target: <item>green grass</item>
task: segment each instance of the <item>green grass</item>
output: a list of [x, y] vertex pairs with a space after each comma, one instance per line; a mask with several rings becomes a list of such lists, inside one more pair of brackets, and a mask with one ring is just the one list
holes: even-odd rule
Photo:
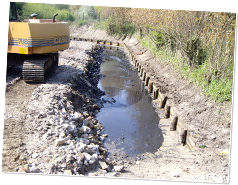
[[208, 62], [206, 61], [201, 65], [194, 69], [191, 69], [188, 65], [184, 63], [183, 58], [179, 53], [172, 52], [164, 48], [158, 48], [154, 42], [147, 37], [140, 38], [138, 35], [136, 39], [141, 40], [143, 47], [148, 48], [153, 55], [160, 61], [164, 63], [172, 65], [176, 71], [180, 74], [181, 77], [187, 79], [188, 81], [193, 83], [199, 86], [204, 93], [206, 95], [211, 97], [214, 101], [219, 102], [227, 101], [232, 102], [232, 91], [233, 79], [221, 79], [223, 78], [215, 79], [211, 79], [208, 83], [207, 76], [209, 75], [214, 73], [214, 72], [207, 70], [209, 69]]

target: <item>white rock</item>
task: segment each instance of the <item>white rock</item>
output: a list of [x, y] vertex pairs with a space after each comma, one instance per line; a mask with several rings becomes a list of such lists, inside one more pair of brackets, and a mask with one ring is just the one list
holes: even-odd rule
[[74, 155], [69, 154], [66, 158], [66, 163], [67, 163], [72, 160], [74, 160], [76, 159], [72, 156]]
[[68, 110], [73, 111], [74, 108], [73, 105], [67, 105], [67, 109], [70, 109]]
[[46, 113], [41, 111], [38, 117], [39, 118], [46, 118], [47, 116], [47, 114]]
[[56, 115], [57, 114], [60, 112], [55, 108], [54, 107], [53, 111]]
[[116, 172], [122, 172], [124, 170], [124, 166], [114, 166], [115, 173]]
[[64, 139], [66, 135], [64, 134], [66, 133], [61, 132], [59, 135], [59, 139]]
[[82, 153], [87, 161], [90, 161], [92, 156], [90, 154], [83, 152], [85, 153]]
[[63, 139], [57, 139], [55, 142], [55, 146], [58, 146], [65, 143], [65, 140]]
[[99, 145], [95, 145], [94, 143], [90, 143], [92, 144], [88, 145], [88, 148], [96, 154], [99, 154]]
[[216, 138], [215, 134], [214, 136], [213, 134], [211, 137], [212, 140], [215, 140]]
[[74, 121], [78, 121], [80, 118], [80, 114], [77, 112], [76, 112], [73, 114], [71, 119]]
[[61, 110], [62, 114], [66, 114], [67, 113], [65, 109], [66, 108], [62, 108], [62, 112]]
[[91, 165], [95, 163], [97, 161], [93, 158], [87, 162]]
[[51, 153], [47, 150], [43, 152], [43, 155], [49, 155]]
[[84, 165], [88, 166], [88, 164], [87, 160], [84, 160]]
[[68, 129], [69, 125], [70, 124], [67, 123], [63, 124], [63, 129], [66, 129], [64, 130]]
[[71, 170], [65, 170], [64, 173], [64, 175], [72, 175], [72, 174]]
[[59, 125], [54, 128], [57, 130], [64, 128], [63, 127], [63, 125]]
[[30, 167], [30, 172], [33, 173], [39, 173], [40, 172], [39, 168], [37, 168], [35, 163], [33, 163], [31, 169]]
[[106, 170], [108, 167], [109, 166], [105, 163], [107, 162], [99, 161], [100, 167], [101, 169]]
[[99, 136], [101, 142], [102, 140], [102, 143], [105, 139], [105, 137], [101, 136]]
[[32, 158], [34, 158], [34, 159], [38, 157], [40, 155], [37, 153], [33, 154], [32, 153]]
[[49, 128], [47, 132], [48, 136], [50, 136], [54, 134], [54, 130], [50, 129]]
[[39, 173], [40, 172], [39, 168], [35, 167], [31, 167], [30, 170], [31, 173]]
[[47, 139], [48, 138], [48, 134], [47, 133], [43, 135], [42, 138], [43, 139]]
[[90, 133], [91, 131], [91, 129], [90, 128], [86, 126], [82, 126], [83, 132], [86, 133]]
[[61, 164], [61, 168], [67, 169], [65, 168], [67, 168], [67, 164], [66, 163], [62, 163], [64, 164]]
[[117, 172], [116, 172], [107, 173], [111, 176], [119, 176], [119, 173]]
[[92, 156], [96, 161], [98, 158], [98, 154], [93, 154]]

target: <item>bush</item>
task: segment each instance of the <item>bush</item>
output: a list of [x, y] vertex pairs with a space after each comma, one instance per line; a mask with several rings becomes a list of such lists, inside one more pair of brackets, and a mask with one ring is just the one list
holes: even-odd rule
[[[132, 24], [128, 23], [124, 22], [126, 23], [120, 23], [117, 21], [116, 20], [113, 16], [111, 16], [105, 20], [100, 22], [101, 23], [97, 23], [103, 25], [104, 29], [106, 30], [107, 34], [112, 35], [121, 36], [125, 36], [130, 35], [130, 36], [134, 34], [136, 29], [135, 28]], [[96, 27], [100, 27], [102, 26], [98, 26]]]

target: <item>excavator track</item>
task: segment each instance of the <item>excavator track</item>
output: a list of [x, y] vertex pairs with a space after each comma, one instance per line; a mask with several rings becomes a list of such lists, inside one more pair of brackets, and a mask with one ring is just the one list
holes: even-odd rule
[[46, 74], [48, 73], [54, 68], [58, 66], [58, 53], [49, 53], [51, 54], [43, 55], [35, 55], [30, 58], [23, 63], [23, 71], [22, 69], [23, 75], [23, 80], [28, 83], [45, 83], [46, 79]]

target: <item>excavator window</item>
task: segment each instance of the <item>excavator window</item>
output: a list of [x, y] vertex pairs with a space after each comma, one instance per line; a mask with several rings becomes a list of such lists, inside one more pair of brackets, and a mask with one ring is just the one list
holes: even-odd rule
[[9, 17], [9, 21], [17, 21], [17, 14], [16, 3], [14, 2], [10, 2]]

